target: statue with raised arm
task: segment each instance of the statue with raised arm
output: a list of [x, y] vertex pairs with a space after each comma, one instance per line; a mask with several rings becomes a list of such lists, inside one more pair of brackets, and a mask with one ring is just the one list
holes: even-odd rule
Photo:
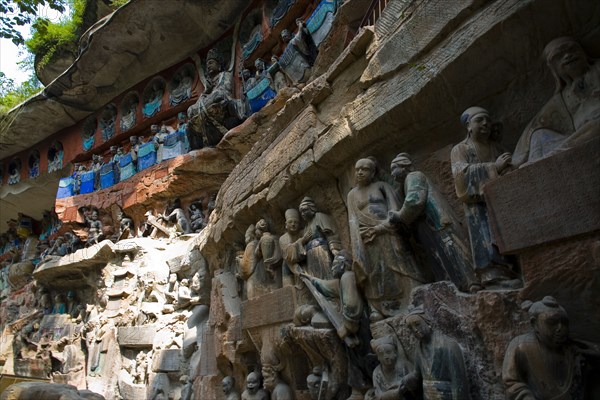
[[194, 146], [203, 147], [215, 147], [227, 131], [241, 123], [240, 112], [233, 97], [233, 78], [231, 72], [224, 70], [224, 61], [218, 49], [211, 49], [207, 55], [206, 67], [207, 73], [205, 91], [201, 94], [196, 103], [188, 108], [188, 115], [189, 119], [188, 128], [200, 136], [200, 143], [194, 143]]
[[506, 352], [502, 369], [502, 378], [507, 390], [507, 400], [580, 400], [585, 399], [581, 367], [582, 359], [569, 337], [568, 318], [566, 311], [557, 303], [556, 299], [550, 296], [546, 296], [541, 300], [531, 304], [528, 310], [533, 331], [529, 333], [515, 337], [510, 343]]
[[488, 288], [512, 288], [519, 287], [520, 283], [510, 261], [500, 255], [498, 249], [492, 240], [487, 209], [483, 193], [483, 188], [486, 183], [509, 171], [511, 167], [511, 154], [504, 151], [497, 139], [497, 132], [488, 111], [480, 107], [470, 107], [461, 115], [461, 122], [467, 127], [467, 137], [453, 148], [451, 152], [451, 161], [456, 193], [460, 201], [464, 202], [464, 208], [468, 229], [474, 268], [477, 275], [483, 285]]
[[569, 37], [561, 37], [551, 41], [544, 49], [544, 58], [554, 77], [556, 85], [554, 94], [527, 126], [518, 142], [513, 155], [513, 164], [520, 165], [536, 161], [558, 152], [583, 143], [600, 136], [600, 62], [589, 57], [577, 41]]
[[410, 294], [413, 289], [426, 281], [413, 255], [409, 245], [397, 232], [388, 219], [388, 212], [400, 209], [399, 201], [392, 187], [386, 183], [375, 179], [376, 165], [372, 158], [359, 159], [355, 166], [356, 185], [349, 193], [347, 197], [349, 225], [354, 263], [354, 269], [359, 287], [362, 288], [370, 309], [370, 320], [375, 321], [396, 315], [407, 308]]
[[457, 218], [444, 197], [432, 184], [426, 175], [420, 171], [415, 170], [411, 156], [406, 153], [399, 153], [391, 163], [391, 174], [399, 186], [400, 198], [404, 199], [401, 208], [390, 212], [390, 221], [403, 233], [407, 233], [414, 225], [417, 239], [424, 247], [430, 249], [426, 253], [429, 259], [436, 280], [450, 280], [461, 290], [474, 289], [478, 288], [475, 278], [468, 248], [463, 241], [464, 237]]

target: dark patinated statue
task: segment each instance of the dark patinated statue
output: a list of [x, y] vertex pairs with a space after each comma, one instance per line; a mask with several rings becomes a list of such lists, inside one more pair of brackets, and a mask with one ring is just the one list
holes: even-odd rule
[[481, 107], [471, 107], [464, 112], [461, 117], [461, 122], [466, 126], [468, 134], [466, 139], [453, 147], [451, 154], [451, 161], [456, 193], [458, 197], [464, 204], [475, 271], [482, 284], [488, 288], [514, 288], [519, 286], [520, 282], [512, 268], [511, 262], [500, 255], [496, 246], [492, 241], [486, 204], [483, 195], [483, 186], [488, 182], [509, 171], [511, 167], [511, 155], [503, 150], [497, 140], [489, 112]]
[[359, 286], [363, 288], [365, 296], [370, 308], [370, 319], [374, 321], [397, 314], [407, 307], [410, 294], [413, 289], [426, 281], [406, 241], [400, 237], [388, 219], [389, 211], [400, 209], [399, 202], [393, 189], [388, 183], [375, 180], [375, 162], [369, 158], [358, 160], [355, 166], [356, 185], [347, 196], [349, 223], [354, 264], [354, 268]]
[[269, 393], [261, 388], [260, 381], [260, 376], [257, 372], [252, 372], [247, 375], [246, 381], [246, 388], [242, 394], [241, 399], [244, 400], [269, 400]]
[[371, 347], [377, 356], [379, 364], [373, 372], [373, 388], [365, 395], [365, 399], [370, 400], [406, 400], [414, 398], [410, 392], [403, 386], [403, 379], [412, 371], [412, 366], [406, 358], [403, 350], [399, 349], [396, 341], [393, 336], [389, 335], [371, 341]]

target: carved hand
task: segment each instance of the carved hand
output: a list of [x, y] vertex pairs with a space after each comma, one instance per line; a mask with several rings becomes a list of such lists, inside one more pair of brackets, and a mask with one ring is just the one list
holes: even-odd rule
[[500, 173], [507, 168], [510, 164], [512, 159], [511, 158], [511, 154], [507, 152], [500, 155], [494, 164], [498, 173]]

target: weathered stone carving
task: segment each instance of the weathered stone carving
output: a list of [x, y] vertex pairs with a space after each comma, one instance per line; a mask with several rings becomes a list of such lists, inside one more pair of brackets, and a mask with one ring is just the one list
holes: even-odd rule
[[453, 148], [451, 154], [452, 172], [457, 196], [464, 204], [464, 208], [467, 221], [473, 259], [474, 268], [482, 284], [487, 287], [498, 285], [505, 287], [516, 287], [521, 283], [515, 279], [516, 274], [512, 270], [512, 264], [506, 259], [500, 255], [497, 248], [492, 242], [487, 211], [482, 189], [485, 183], [507, 172], [511, 165], [511, 155], [503, 150], [497, 140], [497, 133], [494, 129], [489, 112], [481, 107], [471, 107], [462, 114], [461, 121], [466, 127], [468, 133], [467, 138]]
[[417, 307], [407, 315], [405, 322], [419, 342], [415, 350], [414, 362], [415, 371], [405, 377], [401, 390], [422, 390], [424, 400], [446, 399], [453, 400], [470, 400], [469, 381], [466, 371], [462, 350], [456, 341], [435, 329], [421, 307]]
[[167, 206], [163, 215], [159, 215], [157, 218], [173, 225], [174, 231], [186, 234], [190, 232], [190, 223], [183, 210], [179, 199], [175, 199], [169, 204]]
[[306, 82], [318, 54], [318, 50], [306, 25], [302, 19], [298, 18], [296, 22], [298, 29], [297, 33], [293, 37], [289, 30], [285, 29], [281, 32], [281, 39], [288, 45], [279, 60], [279, 64], [291, 79], [296, 82]]
[[31, 154], [28, 161], [29, 169], [29, 178], [35, 178], [39, 176], [40, 170], [40, 156], [39, 151], [35, 150], [31, 153]]
[[401, 234], [407, 234], [411, 225], [416, 225], [416, 236], [420, 243], [427, 249], [426, 254], [430, 260], [436, 280], [450, 280], [462, 290], [477, 288], [475, 281], [469, 252], [463, 241], [463, 236], [460, 231], [460, 225], [449, 205], [440, 192], [431, 183], [426, 175], [419, 171], [415, 171], [410, 155], [406, 153], [399, 153], [391, 163], [391, 173], [398, 184], [401, 196], [404, 200], [401, 209], [390, 211], [390, 221], [399, 228]]
[[581, 365], [582, 359], [569, 338], [568, 317], [566, 312], [553, 297], [547, 296], [541, 300], [531, 304], [528, 311], [533, 332], [516, 337], [511, 341], [506, 352], [502, 369], [502, 377], [507, 389], [507, 398], [511, 400], [522, 399], [548, 400], [553, 399], [584, 399]]
[[252, 372], [247, 375], [246, 381], [246, 388], [243, 392], [241, 398], [243, 400], [269, 400], [269, 393], [260, 387], [260, 376], [257, 372]]
[[12, 160], [11, 161], [8, 166], [8, 177], [7, 182], [9, 185], [13, 185], [18, 183], [20, 182], [21, 174], [21, 163], [20, 159], [16, 158]]
[[192, 94], [192, 88], [194, 76], [194, 70], [191, 64], [186, 65], [177, 72], [170, 83], [170, 89], [169, 102], [170, 106], [175, 106], [180, 104], [186, 100], [190, 99]]
[[563, 37], [552, 40], [544, 49], [544, 57], [555, 79], [556, 86], [554, 95], [531, 121], [524, 131], [516, 147], [513, 157], [514, 165], [521, 165], [527, 162], [533, 162], [568, 148], [588, 141], [600, 135], [600, 99], [598, 95], [600, 88], [600, 62], [591, 59], [573, 38]]
[[365, 395], [365, 399], [374, 400], [397, 399], [413, 398], [411, 394], [407, 389], [403, 387], [404, 379], [412, 370], [412, 366], [406, 358], [404, 353], [393, 336], [388, 335], [371, 341], [371, 347], [377, 356], [380, 363], [373, 372], [373, 388]]
[[103, 111], [99, 122], [102, 135], [103, 141], [106, 141], [113, 137], [116, 131], [115, 122], [116, 122], [117, 110], [115, 106], [110, 103]]
[[387, 183], [375, 180], [375, 162], [370, 159], [361, 159], [355, 164], [356, 186], [348, 193], [348, 213], [355, 272], [359, 286], [363, 288], [370, 310], [370, 319], [374, 321], [397, 314], [407, 307], [410, 293], [413, 288], [422, 284], [425, 280], [408, 245], [397, 233], [388, 219], [388, 212], [400, 209], [394, 190]]
[[262, 374], [264, 378], [264, 382], [263, 384], [264, 388], [270, 392], [270, 400], [292, 400], [295, 398], [291, 387], [281, 378], [280, 373], [283, 369], [284, 366], [276, 355], [272, 353], [269, 353], [263, 356]]
[[279, 238], [279, 244], [283, 260], [282, 269], [282, 285], [289, 285], [294, 284], [294, 273], [291, 271], [296, 271], [298, 262], [300, 261], [298, 256], [303, 253], [303, 248], [301, 230], [300, 213], [295, 209], [288, 209], [285, 213], [285, 225], [286, 233]]
[[255, 253], [258, 263], [264, 263], [264, 268], [267, 274], [268, 279], [270, 283], [280, 287], [281, 285], [281, 251], [278, 238], [270, 232], [269, 224], [263, 218], [256, 223], [256, 235], [258, 243]]
[[63, 161], [64, 153], [62, 144], [57, 141], [53, 143], [48, 151], [48, 172], [50, 173], [62, 169], [63, 165]]
[[223, 392], [225, 395], [225, 400], [240, 400], [240, 395], [235, 389], [235, 381], [234, 377], [230, 376], [225, 376], [227, 377], [223, 378], [222, 383]]
[[188, 209], [190, 216], [190, 231], [196, 233], [202, 231], [206, 225], [206, 224], [202, 210], [202, 204], [200, 200], [196, 200], [190, 205]]
[[207, 86], [197, 102], [188, 109], [189, 124], [187, 128], [196, 133], [190, 143], [192, 149], [203, 147], [212, 147], [216, 145], [227, 131], [241, 122], [241, 114], [236, 102], [233, 98], [233, 80], [231, 72], [223, 70], [224, 62], [218, 50], [212, 48], [207, 55]]
[[123, 101], [123, 105], [121, 107], [121, 116], [120, 127], [122, 132], [129, 130], [136, 124], [136, 120], [137, 108], [139, 101], [137, 94], [132, 93]]
[[134, 224], [133, 220], [129, 217], [121, 210], [118, 214], [119, 227], [118, 240], [120, 240], [133, 237], [135, 235]]
[[88, 227], [88, 238], [86, 242], [86, 247], [95, 244], [97, 244], [104, 239], [104, 235], [102, 230], [103, 226], [102, 222], [98, 219], [99, 213], [97, 209], [93, 209], [89, 210], [85, 207], [81, 209], [81, 210], [86, 220]]

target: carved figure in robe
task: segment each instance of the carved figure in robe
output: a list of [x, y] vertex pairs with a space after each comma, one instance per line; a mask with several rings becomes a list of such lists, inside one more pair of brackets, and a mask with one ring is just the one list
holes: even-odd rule
[[397, 342], [393, 336], [384, 336], [377, 339], [371, 340], [371, 347], [377, 356], [380, 364], [373, 370], [373, 388], [365, 395], [365, 399], [372, 400], [406, 400], [415, 398], [412, 393], [403, 386], [403, 380], [412, 370], [412, 366], [406, 358], [403, 350], [399, 348]]
[[[257, 261], [255, 256], [255, 252], [258, 245], [258, 241], [256, 235], [256, 230], [254, 225], [250, 225], [247, 229], [245, 235], [245, 240], [246, 246], [242, 257], [239, 263], [240, 265], [240, 269], [239, 276], [245, 281], [246, 297], [248, 300], [259, 296], [262, 294], [262, 288], [263, 284], [266, 280], [266, 274], [263, 264], [257, 265]], [[257, 268], [258, 265], [261, 268]]]
[[333, 256], [341, 250], [341, 243], [336, 226], [332, 218], [328, 215], [317, 211], [316, 205], [312, 198], [306, 196], [301, 202], [299, 208], [300, 213], [305, 223], [304, 233], [301, 242], [304, 246], [304, 251], [298, 249], [296, 258], [305, 259], [305, 272], [312, 276], [323, 279], [331, 279], [330, 267]]
[[433, 328], [431, 323], [421, 307], [417, 307], [410, 312], [405, 319], [406, 324], [418, 341], [414, 356], [415, 370], [404, 378], [403, 390], [410, 390], [415, 391], [422, 387], [423, 395], [423, 400], [470, 400], [469, 382], [462, 350], [455, 340]]
[[281, 287], [281, 251], [278, 238], [270, 232], [269, 226], [266, 220], [262, 219], [257, 222], [255, 232], [258, 243], [255, 251], [255, 255], [257, 264], [263, 263], [267, 278], [268, 286], [272, 289], [275, 287]]
[[339, 327], [337, 322], [331, 321], [336, 328], [338, 336], [350, 347], [356, 346], [359, 340], [356, 336], [358, 331], [363, 314], [364, 307], [362, 298], [358, 290], [355, 273], [351, 270], [352, 261], [351, 257], [344, 251], [340, 251], [334, 258], [331, 269], [334, 280], [325, 280], [304, 275], [308, 277], [318, 291], [324, 296], [329, 299], [336, 299], [340, 303], [338, 308], [343, 318], [342, 324]]
[[102, 222], [98, 218], [98, 211], [94, 208], [90, 213], [90, 217], [86, 218], [89, 229], [88, 230], [88, 238], [86, 242], [86, 247], [91, 245], [96, 244], [103, 240], [104, 236], [102, 229], [103, 227]]
[[350, 233], [354, 263], [354, 269], [359, 287], [362, 287], [370, 309], [370, 320], [375, 321], [398, 314], [407, 307], [410, 294], [413, 289], [426, 281], [416, 261], [408, 244], [396, 231], [388, 219], [388, 212], [400, 209], [399, 202], [392, 187], [386, 183], [375, 180], [375, 162], [370, 159], [360, 159], [355, 166], [356, 186], [349, 193], [347, 198]]
[[118, 214], [119, 228], [119, 236], [118, 234], [119, 239], [124, 239], [133, 237], [134, 233], [134, 225], [133, 220], [129, 217], [121, 210]]
[[169, 100], [170, 106], [174, 106], [178, 105], [184, 101], [190, 99], [192, 95], [192, 91], [193, 77], [189, 69], [185, 68], [174, 77], [172, 82], [173, 86], [170, 92]]
[[302, 242], [302, 236], [300, 215], [297, 209], [288, 209], [285, 213], [285, 225], [286, 233], [279, 238], [279, 244], [283, 258], [282, 271], [282, 285], [294, 285], [294, 273], [298, 273], [298, 263], [300, 262], [300, 258], [304, 255], [304, 245]]
[[290, 386], [281, 378], [280, 373], [283, 369], [283, 365], [276, 356], [272, 354], [266, 356], [267, 360], [263, 360], [262, 373], [264, 380], [263, 384], [264, 388], [270, 392], [270, 400], [294, 400], [294, 395]]
[[518, 142], [513, 157], [513, 164], [518, 165], [533, 162], [558, 152], [583, 143], [600, 136], [600, 62], [590, 58], [579, 44], [571, 37], [561, 37], [551, 41], [544, 49], [544, 56], [555, 80], [556, 85], [554, 95], [528, 124]]
[[227, 131], [240, 123], [241, 114], [236, 102], [233, 98], [233, 77], [229, 71], [224, 71], [224, 62], [221, 55], [217, 49], [212, 49], [208, 52], [206, 65], [207, 75], [205, 91], [201, 94], [196, 103], [188, 108], [189, 125], [187, 127], [197, 134], [190, 142], [192, 149], [203, 147], [215, 147]]
[[175, 225], [177, 231], [185, 234], [190, 233], [190, 225], [189, 221], [185, 215], [184, 211], [181, 206], [179, 199], [175, 199], [172, 203], [168, 205], [163, 216], [159, 216], [158, 218]]
[[260, 376], [257, 372], [252, 372], [247, 375], [246, 381], [246, 388], [243, 392], [241, 398], [243, 400], [269, 400], [269, 393], [261, 388], [260, 381]]
[[137, 171], [137, 167], [138, 153], [140, 141], [138, 137], [138, 136], [133, 135], [135, 136], [130, 136], [129, 140], [130, 142], [130, 153], [133, 165], [134, 170]]
[[488, 182], [509, 171], [511, 167], [511, 155], [503, 150], [495, 137], [489, 112], [481, 107], [471, 107], [462, 114], [461, 121], [467, 128], [467, 138], [455, 146], [451, 152], [451, 161], [456, 193], [459, 199], [463, 202], [467, 223], [475, 272], [483, 285], [489, 288], [499, 286], [505, 288], [514, 288], [520, 285], [510, 261], [500, 255], [498, 250], [492, 241], [487, 209], [483, 193], [483, 186]]
[[[159, 131], [157, 128], [157, 132], [153, 134], [153, 138], [152, 139], [157, 150], [157, 163], [162, 162], [163, 158], [163, 150], [164, 142], [169, 133], [166, 125], [162, 125]], [[152, 125], [152, 127], [156, 126], [158, 129], [158, 125]]]
[[569, 337], [569, 323], [567, 313], [552, 296], [546, 296], [541, 300], [531, 304], [528, 311], [533, 331], [516, 337], [511, 341], [506, 352], [502, 369], [502, 378], [507, 390], [507, 399], [514, 400], [581, 400], [585, 398], [582, 377], [582, 358], [573, 342]]
[[136, 117], [137, 111], [138, 99], [134, 97], [128, 99], [130, 103], [128, 107], [121, 117], [120, 126], [122, 132], [126, 131], [132, 128], [136, 123]]
[[99, 191], [100, 187], [100, 171], [103, 165], [104, 165], [103, 160], [101, 155], [93, 154], [92, 157], [92, 162], [90, 170], [93, 171], [94, 175], [94, 189]]
[[290, 43], [305, 59], [308, 65], [312, 67], [318, 54], [318, 49], [314, 42], [305, 22], [300, 18], [296, 19], [296, 23], [298, 30], [296, 34], [292, 37], [291, 32], [284, 30], [281, 34], [282, 40], [286, 43]]
[[226, 376], [222, 381], [222, 388], [225, 396], [225, 400], [240, 400], [240, 395], [235, 389], [235, 380], [233, 376]]
[[54, 304], [52, 314], [65, 314], [67, 313], [67, 309], [66, 300], [64, 295], [59, 293], [60, 294], [55, 295], [54, 300]]
[[67, 247], [67, 253], [73, 253], [78, 250], [84, 247], [84, 246], [80, 238], [72, 232], [65, 232], [64, 236], [66, 245]]
[[67, 293], [66, 309], [66, 313], [70, 315], [73, 319], [79, 317], [80, 313], [80, 309], [79, 304], [75, 297], [75, 292], [71, 290], [70, 289]]
[[279, 63], [279, 58], [274, 55], [271, 58], [271, 65], [268, 69], [269, 76], [271, 81], [271, 85], [277, 93], [284, 88], [291, 86], [291, 80], [283, 71]]
[[161, 109], [163, 93], [164, 93], [164, 88], [163, 84], [159, 81], [152, 82], [152, 87], [145, 96], [145, 101], [142, 110], [144, 117], [148, 118], [153, 116], [158, 113]]
[[186, 375], [182, 375], [180, 379], [180, 383], [182, 384], [181, 395], [180, 400], [190, 400], [192, 399], [193, 391], [193, 380], [188, 377], [190, 376]]
[[134, 382], [138, 384], [147, 384], [147, 375], [149, 362], [148, 361], [148, 354], [141, 350], [136, 357], [136, 366], [134, 376]]
[[458, 220], [451, 208], [445, 199], [424, 173], [415, 170], [409, 154], [400, 152], [391, 163], [391, 174], [399, 186], [401, 196], [404, 200], [400, 210], [394, 210], [389, 213], [390, 221], [403, 233], [408, 233], [410, 227], [414, 225], [416, 229], [416, 236], [420, 243], [427, 249], [426, 254], [430, 260], [436, 280], [450, 280], [461, 290], [478, 288], [475, 278], [468, 248], [465, 244]]

